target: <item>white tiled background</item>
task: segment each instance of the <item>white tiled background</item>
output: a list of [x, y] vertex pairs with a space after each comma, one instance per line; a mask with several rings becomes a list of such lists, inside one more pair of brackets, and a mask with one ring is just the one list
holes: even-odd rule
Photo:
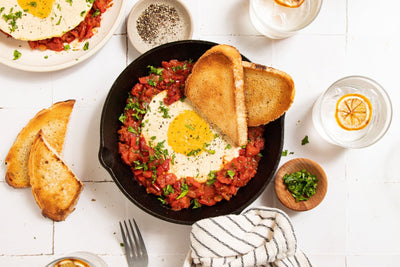
[[[329, 185], [326, 199], [315, 210], [299, 213], [285, 209], [278, 201], [271, 184], [252, 206], [261, 205], [280, 208], [289, 214], [295, 226], [300, 248], [308, 255], [315, 266], [399, 266], [400, 254], [400, 145], [399, 104], [400, 98], [398, 64], [400, 57], [400, 3], [395, 0], [380, 1], [366, 0], [325, 0], [318, 18], [306, 29], [293, 37], [283, 40], [270, 40], [258, 34], [251, 24], [248, 14], [248, 0], [184, 0], [194, 19], [194, 38], [235, 45], [250, 60], [284, 70], [292, 76], [296, 85], [296, 99], [286, 117], [284, 149], [295, 153], [281, 159], [281, 164], [294, 157], [308, 157], [320, 163], [328, 175]], [[29, 189], [14, 190], [0, 179], [0, 266], [43, 266], [54, 258], [69, 252], [83, 250], [98, 254], [111, 266], [126, 266], [118, 225], [119, 220], [134, 217], [142, 231], [150, 256], [149, 266], [181, 266], [188, 250], [190, 227], [164, 222], [145, 213], [127, 200], [97, 160], [99, 141], [99, 123], [102, 106], [109, 89], [120, 72], [140, 54], [127, 41], [125, 21], [102, 50], [88, 60], [68, 69], [50, 73], [28, 73], [0, 65], [0, 176], [4, 178], [5, 168], [4, 159], [18, 132], [36, 112], [60, 100], [77, 99], [69, 126], [64, 153], [65, 160], [86, 185], [75, 211], [63, 222], [55, 223], [41, 216]], [[359, 150], [345, 150], [326, 143], [316, 133], [311, 122], [311, 107], [318, 95], [337, 79], [354, 74], [369, 76], [385, 87], [391, 97], [394, 110], [391, 128], [383, 139], [371, 147]], [[311, 142], [303, 147], [301, 141], [306, 134]], [[136, 1], [129, 0], [126, 15]]]

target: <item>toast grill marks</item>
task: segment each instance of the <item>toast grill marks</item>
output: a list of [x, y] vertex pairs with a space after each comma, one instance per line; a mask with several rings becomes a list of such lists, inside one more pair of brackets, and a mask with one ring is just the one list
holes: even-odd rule
[[290, 76], [284, 72], [270, 67], [243, 61], [244, 75], [244, 86], [246, 106], [248, 114], [248, 126], [256, 126], [266, 124], [277, 119], [285, 113], [290, 107], [294, 100], [295, 92], [294, 82]]
[[56, 103], [48, 109], [44, 109], [37, 113], [19, 133], [7, 156], [5, 161], [7, 165], [6, 180], [9, 185], [16, 188], [30, 187], [30, 183], [28, 173], [28, 159], [31, 146], [39, 130], [42, 129], [51, 147], [55, 149], [57, 153], [61, 154], [63, 147], [67, 126], [71, 112], [75, 103], [75, 100], [70, 100]]
[[213, 47], [203, 54], [194, 65], [193, 69], [186, 82], [185, 90], [185, 94], [202, 113], [206, 117], [224, 133], [231, 138], [234, 143], [240, 146], [247, 144], [247, 123], [245, 102], [244, 95], [243, 72], [242, 62], [240, 53], [233, 47], [226, 45], [218, 45]]
[[32, 192], [35, 199], [38, 205], [41, 209], [43, 215], [56, 221], [62, 221], [74, 210], [80, 194], [83, 188], [83, 184], [79, 181], [69, 167], [65, 164], [57, 153], [49, 145], [44, 138], [42, 130], [35, 137], [29, 156], [28, 169]]

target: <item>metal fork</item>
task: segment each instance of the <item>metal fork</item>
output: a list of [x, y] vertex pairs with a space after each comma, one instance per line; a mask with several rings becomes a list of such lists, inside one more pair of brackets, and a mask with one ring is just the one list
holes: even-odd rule
[[148, 256], [146, 248], [142, 237], [139, 229], [134, 219], [132, 219], [135, 227], [135, 231], [132, 226], [131, 220], [128, 220], [129, 228], [126, 222], [127, 221], [123, 221], [123, 225], [120, 221], [119, 223], [122, 236], [128, 264], [129, 267], [137, 266], [138, 267], [147, 267], [148, 263]]

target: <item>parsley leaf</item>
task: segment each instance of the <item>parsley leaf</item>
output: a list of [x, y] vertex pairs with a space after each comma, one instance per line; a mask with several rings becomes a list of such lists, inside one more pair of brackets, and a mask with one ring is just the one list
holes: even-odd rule
[[302, 140], [301, 144], [304, 145], [309, 143], [308, 136], [307, 134]]

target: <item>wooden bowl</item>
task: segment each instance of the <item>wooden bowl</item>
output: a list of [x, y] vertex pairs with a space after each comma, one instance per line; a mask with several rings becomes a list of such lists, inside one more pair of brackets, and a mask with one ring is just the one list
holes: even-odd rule
[[[275, 190], [278, 198], [283, 205], [290, 209], [297, 211], [304, 211], [309, 210], [315, 207], [320, 204], [326, 195], [328, 182], [327, 181], [327, 177], [324, 171], [321, 166], [312, 160], [304, 158], [298, 158], [289, 161], [280, 167], [276, 174], [275, 179]], [[286, 174], [290, 174], [304, 169], [309, 172], [311, 175], [315, 175], [318, 180], [316, 193], [306, 201], [302, 201], [296, 202], [295, 198], [291, 194], [287, 188], [283, 181], [283, 176]]]

